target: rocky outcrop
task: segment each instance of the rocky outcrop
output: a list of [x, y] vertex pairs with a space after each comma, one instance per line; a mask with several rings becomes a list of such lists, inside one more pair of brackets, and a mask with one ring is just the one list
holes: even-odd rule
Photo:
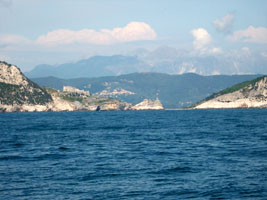
[[[5, 111], [10, 112], [15, 111], [26, 110], [29, 106], [31, 110], [33, 106], [37, 106], [36, 109], [41, 110], [49, 104], [53, 102], [52, 97], [42, 88], [38, 86], [38, 85], [31, 81], [21, 73], [20, 69], [13, 65], [8, 64], [4, 62], [0, 62], [0, 111]], [[27, 108], [23, 107], [27, 106]]]
[[125, 102], [113, 99], [101, 97], [93, 96], [89, 96], [85, 94], [81, 94], [76, 96], [70, 95], [71, 93], [66, 92], [62, 92], [49, 88], [51, 94], [53, 98], [54, 99], [58, 99], [62, 101], [64, 100], [68, 102], [73, 109], [73, 110], [84, 111], [93, 111], [114, 110], [129, 110], [132, 106], [132, 104]]
[[[65, 101], [74, 109], [72, 110], [83, 111], [94, 111], [115, 110], [129, 110], [132, 106], [132, 104], [125, 102], [109, 98], [94, 96], [90, 96], [86, 93], [75, 94], [75, 96], [73, 92], [68, 92], [64, 91], [62, 92], [49, 88], [47, 88], [47, 89], [54, 99], [58, 99], [60, 101]], [[75, 89], [77, 88], [72, 88]]]
[[[91, 111], [114, 110], [160, 110], [164, 108], [158, 98], [154, 101], [146, 99], [142, 102], [134, 106], [132, 104], [122, 101], [105, 97], [105, 94], [98, 96], [91, 96], [89, 91], [82, 90], [69, 86], [64, 86], [62, 92], [48, 87], [42, 87], [42, 88], [27, 78], [16, 66], [8, 64], [4, 62], [0, 62], [0, 112], [35, 112], [58, 111]], [[123, 89], [114, 89], [109, 95], [129, 95], [134, 93]]]
[[132, 107], [133, 110], [160, 110], [164, 109], [159, 99], [158, 98], [154, 101], [146, 99], [145, 99], [141, 102]]
[[123, 95], [127, 96], [128, 95], [134, 95], [135, 93], [121, 88], [117, 88], [113, 90], [111, 90], [109, 89], [101, 91], [101, 92], [95, 94], [95, 95], [100, 96], [111, 97]]
[[131, 110], [132, 104], [126, 102], [118, 101], [120, 100], [116, 100], [112, 99], [114, 100], [110, 100], [106, 102], [104, 102], [99, 104], [98, 108], [101, 112], [101, 110], [105, 111], [114, 110]]
[[0, 112], [35, 112], [58, 111], [79, 111], [84, 110], [84, 111], [107, 110], [127, 110], [131, 108], [132, 104], [112, 99], [102, 97], [98, 97], [90, 96], [90, 92], [78, 89], [73, 87], [67, 86], [63, 87], [63, 92], [51, 88], [45, 87], [43, 89], [23, 75], [20, 70], [16, 66], [8, 64], [4, 62], [0, 62]]
[[5, 62], [1, 62], [0, 60], [0, 82], [3, 83], [13, 85], [20, 85], [25, 86], [29, 85], [29, 80], [21, 73], [20, 69], [13, 65], [9, 64]]
[[234, 86], [218, 93], [219, 94], [214, 94], [214, 95], [196, 105], [194, 108], [198, 109], [202, 109], [225, 108], [267, 108], [267, 76], [263, 76], [265, 77], [258, 78], [251, 81], [242, 83]]

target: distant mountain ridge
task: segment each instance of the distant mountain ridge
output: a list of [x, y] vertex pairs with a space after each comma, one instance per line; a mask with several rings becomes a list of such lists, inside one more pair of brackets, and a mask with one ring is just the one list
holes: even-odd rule
[[224, 74], [228, 75], [239, 74], [267, 74], [266, 59], [265, 54], [260, 55], [244, 50], [244, 49], [237, 52], [222, 54], [215, 54], [199, 55], [189, 51], [181, 50], [166, 46], [163, 46], [151, 51], [143, 49], [136, 50], [125, 55], [99, 56], [95, 56], [75, 62], [58, 65], [39, 65], [30, 71], [24, 73], [30, 78], [53, 76], [65, 79], [85, 77], [95, 77], [112, 76], [124, 74], [146, 72], [166, 73], [171, 74], [196, 73], [202, 75], [211, 75]]
[[113, 56], [95, 56], [85, 60], [81, 60], [75, 63], [70, 63], [62, 64], [58, 66], [46, 65], [39, 65], [29, 72], [25, 72], [25, 76], [26, 75], [31, 78], [53, 76], [61, 78], [72, 78], [89, 77], [93, 77], [112, 76], [120, 74], [131, 73], [138, 71], [145, 71], [147, 64], [146, 64], [133, 56], [127, 56], [115, 55]]
[[110, 97], [132, 103], [132, 104], [136, 104], [146, 99], [150, 99], [154, 100], [158, 97], [165, 108], [179, 108], [186, 107], [192, 104], [196, 103], [212, 94], [224, 89], [233, 85], [259, 77], [261, 75], [225, 75], [203, 76], [191, 73], [179, 75], [173, 75], [158, 73], [133, 73], [131, 74], [94, 78], [59, 79], [54, 77], [37, 78], [31, 79], [40, 85], [52, 87], [61, 90], [64, 85], [69, 85], [80, 89], [89, 90], [93, 95]]

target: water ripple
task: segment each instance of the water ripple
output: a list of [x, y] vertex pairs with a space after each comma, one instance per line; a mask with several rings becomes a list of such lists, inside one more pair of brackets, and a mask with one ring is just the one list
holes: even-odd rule
[[146, 111], [140, 112], [132, 111], [96, 112], [28, 113], [10, 113], [0, 114], [0, 199], [266, 199], [267, 193], [267, 109], [246, 109], [244, 110], [203, 110], [173, 111]]

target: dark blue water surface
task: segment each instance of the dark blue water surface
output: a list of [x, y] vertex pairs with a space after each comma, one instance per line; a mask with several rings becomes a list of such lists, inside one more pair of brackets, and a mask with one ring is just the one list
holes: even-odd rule
[[245, 109], [243, 110], [201, 110], [167, 111], [123, 111], [101, 112], [24, 113], [0, 113], [0, 199], [267, 199], [267, 109]]

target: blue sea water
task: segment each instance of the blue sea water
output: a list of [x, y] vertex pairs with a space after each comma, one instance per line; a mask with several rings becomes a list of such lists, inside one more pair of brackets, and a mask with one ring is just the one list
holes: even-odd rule
[[93, 112], [31, 113], [0, 113], [0, 199], [164, 199], [267, 199], [267, 109], [243, 109], [241, 110], [189, 110], [167, 111], [127, 111]]

